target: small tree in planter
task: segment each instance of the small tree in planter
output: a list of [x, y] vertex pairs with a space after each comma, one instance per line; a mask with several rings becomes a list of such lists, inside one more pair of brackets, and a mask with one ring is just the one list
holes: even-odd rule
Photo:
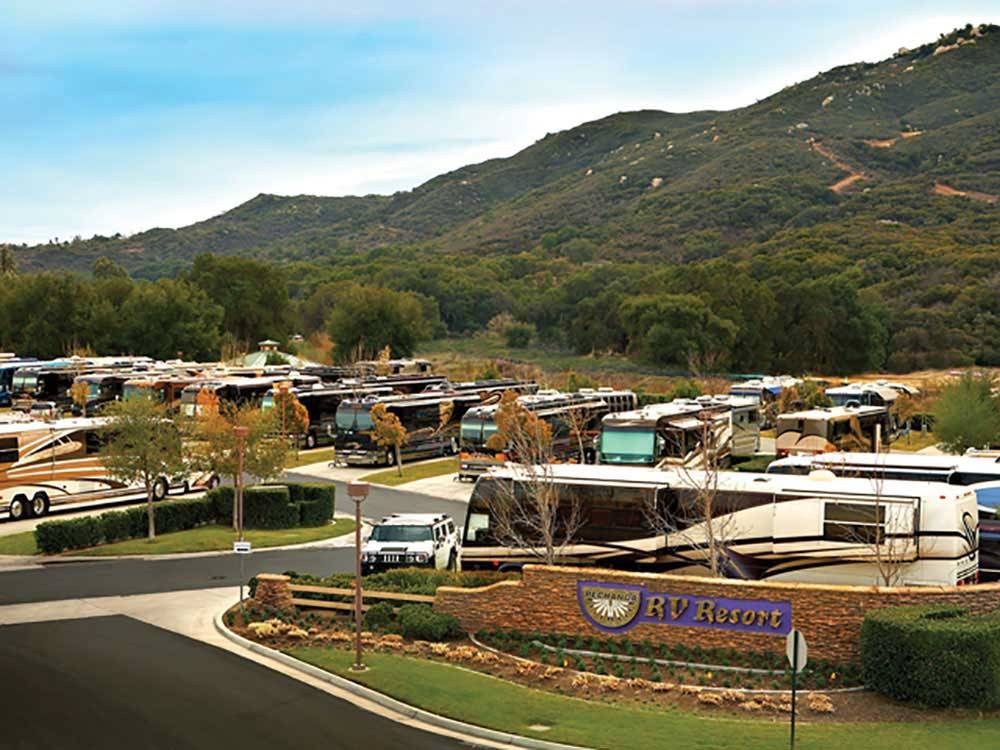
[[384, 403], [378, 403], [373, 406], [370, 413], [373, 425], [373, 436], [376, 443], [383, 448], [392, 449], [395, 457], [395, 462], [399, 476], [402, 476], [402, 467], [401, 448], [408, 440], [407, 432], [396, 415], [388, 411]]
[[137, 398], [112, 403], [107, 410], [113, 421], [107, 429], [106, 441], [100, 453], [102, 462], [111, 476], [129, 484], [141, 484], [145, 490], [147, 502], [148, 536], [150, 540], [155, 539], [155, 519], [153, 504], [155, 496], [166, 497], [170, 478], [185, 471], [181, 431], [176, 423], [170, 420], [166, 406], [150, 398]]
[[[195, 439], [191, 447], [191, 457], [193, 465], [204, 471], [231, 478], [235, 485], [239, 469], [239, 455], [240, 441], [235, 432], [236, 426], [248, 429], [243, 444], [243, 465], [245, 473], [262, 480], [271, 479], [279, 476], [283, 473], [288, 453], [288, 446], [285, 440], [276, 434], [274, 415], [263, 411], [250, 403], [238, 408], [228, 407], [203, 410], [199, 415], [193, 430]], [[237, 515], [236, 498], [234, 494], [233, 515], [233, 528], [237, 528]]]
[[83, 381], [75, 381], [69, 390], [70, 396], [73, 404], [79, 407], [83, 417], [87, 417], [87, 405], [89, 398], [89, 387], [87, 383]]

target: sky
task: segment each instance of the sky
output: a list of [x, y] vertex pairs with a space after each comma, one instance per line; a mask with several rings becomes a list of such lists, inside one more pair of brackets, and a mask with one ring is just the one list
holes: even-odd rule
[[805, 0], [491, 0], [280, 0], [0, 0], [0, 242], [31, 243], [180, 226], [216, 215], [262, 193], [331, 195], [385, 193], [411, 189], [436, 175], [465, 164], [510, 155], [547, 134], [616, 112], [646, 108], [676, 111], [744, 106], [837, 64], [886, 58], [902, 46], [914, 47], [965, 23], [1000, 22], [1000, 1]]

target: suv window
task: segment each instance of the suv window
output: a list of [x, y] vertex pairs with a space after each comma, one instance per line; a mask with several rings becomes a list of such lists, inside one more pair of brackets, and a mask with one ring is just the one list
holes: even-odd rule
[[423, 526], [389, 525], [384, 525], [375, 527], [370, 538], [375, 541], [384, 542], [415, 542], [432, 540], [432, 532], [430, 527]]

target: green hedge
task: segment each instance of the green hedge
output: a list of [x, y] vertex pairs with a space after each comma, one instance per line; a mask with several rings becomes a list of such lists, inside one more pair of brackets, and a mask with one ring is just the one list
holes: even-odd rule
[[328, 524], [334, 516], [335, 500], [335, 486], [331, 484], [288, 484], [291, 502], [299, 507], [299, 525], [306, 527], [322, 526]]
[[300, 516], [299, 507], [290, 503], [290, 492], [287, 486], [272, 485], [252, 487], [244, 489], [243, 501], [244, 513], [244, 527], [249, 528], [281, 529], [299, 526]]
[[[335, 489], [333, 485], [294, 485], [245, 488], [244, 493], [245, 527], [275, 529], [326, 525], [333, 516]], [[35, 531], [36, 545], [44, 554], [55, 554], [68, 550], [85, 548], [128, 539], [145, 537], [148, 532], [147, 510], [144, 505], [118, 511], [110, 511], [93, 517], [61, 521], [50, 521], [39, 524]], [[181, 531], [212, 523], [231, 525], [234, 492], [232, 487], [217, 487], [198, 499], [159, 502], [154, 505], [156, 533]], [[297, 503], [290, 502], [292, 497], [300, 499]]]
[[862, 625], [861, 640], [862, 669], [866, 686], [895, 699], [931, 706], [960, 707], [994, 707], [1000, 705], [1000, 613], [973, 615], [958, 607], [937, 605], [888, 608], [869, 612]]

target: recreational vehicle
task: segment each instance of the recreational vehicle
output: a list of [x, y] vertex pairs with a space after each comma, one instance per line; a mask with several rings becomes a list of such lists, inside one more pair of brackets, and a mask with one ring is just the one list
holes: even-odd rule
[[30, 366], [36, 366], [40, 363], [34, 358], [19, 358], [13, 355], [4, 353], [0, 355], [0, 408], [12, 406], [13, 400], [13, 379], [15, 371], [23, 367]]
[[825, 452], [854, 450], [869, 451], [888, 444], [891, 438], [890, 415], [885, 407], [866, 406], [850, 407], [841, 406], [824, 409], [814, 409], [783, 414], [777, 416], [775, 448], [778, 456], [819, 454]]
[[877, 488], [886, 480], [930, 482], [965, 487], [975, 492], [978, 508], [978, 517], [980, 528], [980, 571], [983, 578], [1000, 579], [1000, 464], [997, 459], [960, 456], [940, 456], [911, 453], [828, 453], [815, 456], [795, 456], [776, 460], [767, 467], [767, 474], [782, 474], [807, 475], [814, 471], [827, 471], [837, 476], [863, 478]]
[[638, 410], [609, 414], [603, 418], [598, 457], [599, 463], [614, 464], [677, 466], [693, 467], [702, 464], [707, 449], [711, 460], [726, 465], [732, 456], [751, 456], [759, 449], [761, 408], [755, 399], [724, 396], [703, 396], [696, 399], [676, 399], [668, 403], [648, 405]]
[[[703, 574], [713, 557], [728, 577], [839, 584], [954, 585], [975, 582], [979, 565], [975, 494], [967, 488], [915, 482], [887, 481], [877, 493], [867, 480], [836, 478], [825, 472], [805, 477], [742, 473], [663, 470], [649, 468], [566, 464], [528, 467], [510, 465], [492, 470], [478, 480], [470, 500], [464, 531], [462, 567], [512, 569], [541, 558], [541, 543], [516, 524], [517, 508], [542, 485], [556, 493], [558, 510], [553, 537], [557, 563]], [[709, 487], [713, 493], [712, 542], [701, 500]], [[568, 541], [560, 536], [570, 518], [578, 521]]]
[[347, 465], [393, 464], [396, 458], [392, 448], [378, 445], [374, 436], [371, 410], [378, 404], [384, 404], [387, 411], [397, 417], [409, 436], [400, 451], [403, 458], [439, 456], [458, 453], [459, 423], [468, 409], [480, 404], [497, 402], [505, 391], [537, 392], [537, 384], [525, 381], [488, 380], [453, 384], [445, 383], [417, 394], [345, 399], [338, 406], [336, 416], [336, 462]]
[[[333, 444], [336, 434], [336, 420], [337, 408], [344, 399], [368, 396], [390, 396], [393, 390], [388, 386], [366, 386], [346, 387], [340, 384], [334, 385], [316, 385], [293, 388], [291, 392], [308, 412], [309, 423], [306, 433], [300, 437], [308, 450], [323, 444]], [[276, 393], [272, 388], [261, 400], [261, 409], [266, 410], [274, 408]]]
[[[144, 499], [145, 491], [143, 487], [118, 480], [111, 476], [101, 462], [102, 432], [113, 424], [108, 418], [73, 418], [44, 422], [32, 421], [0, 424], [0, 512], [7, 512], [11, 520], [44, 516], [54, 507], [66, 504], [85, 503], [91, 505], [130, 498]], [[159, 477], [152, 488], [156, 499], [165, 498], [171, 489], [187, 490], [215, 483], [207, 477], [187, 478]]]
[[[557, 461], [569, 460], [593, 464], [595, 456], [595, 441], [600, 433], [601, 419], [608, 413], [636, 409], [637, 398], [633, 391], [601, 388], [568, 393], [545, 391], [519, 397], [518, 404], [550, 426], [552, 433], [551, 457]], [[488, 443], [498, 431], [496, 420], [498, 404], [473, 407], [466, 412], [461, 421], [459, 479], [473, 479], [483, 473], [491, 466], [500, 465], [509, 459], [518, 460], [508, 447], [493, 451]]]

